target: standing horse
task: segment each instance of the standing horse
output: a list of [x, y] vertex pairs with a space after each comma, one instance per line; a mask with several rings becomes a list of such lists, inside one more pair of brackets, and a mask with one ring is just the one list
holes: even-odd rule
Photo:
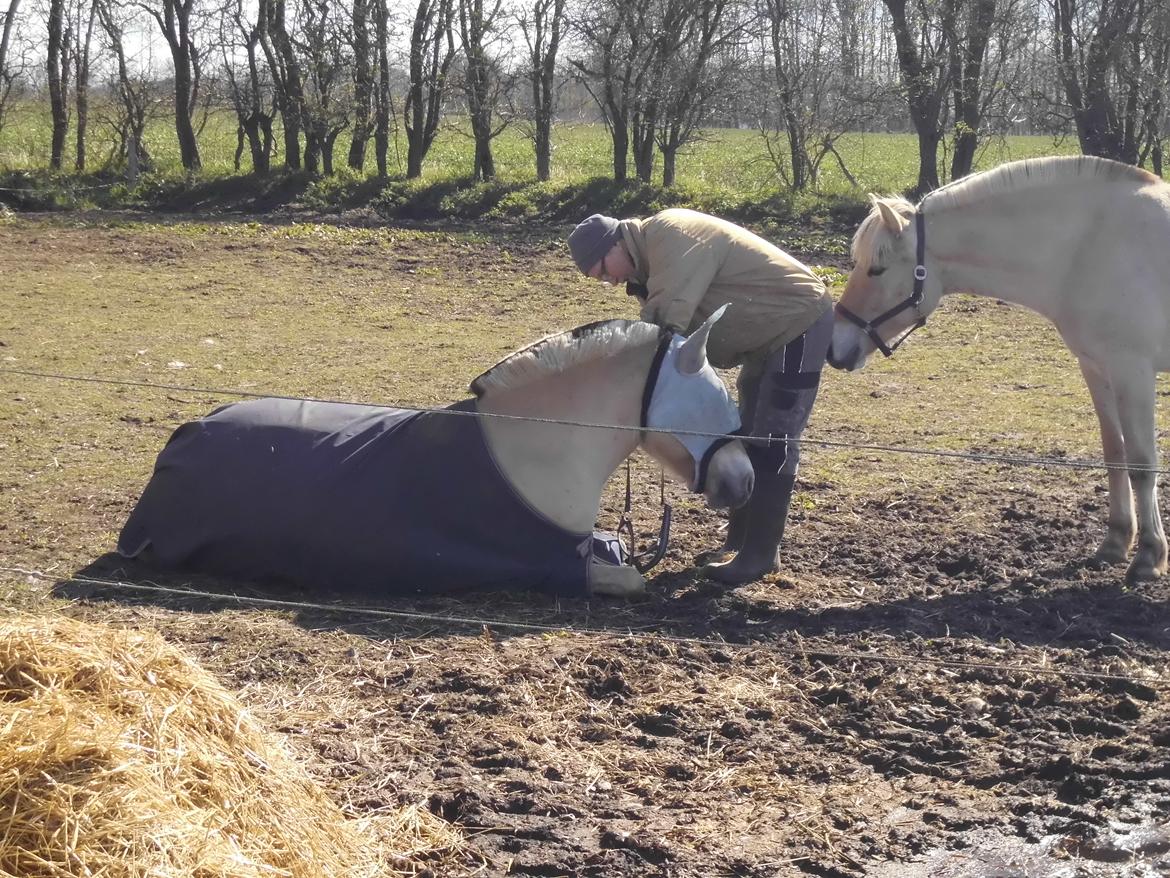
[[962, 292], [995, 297], [1028, 307], [1050, 319], [1078, 360], [1099, 420], [1105, 462], [1121, 465], [1110, 469], [1107, 533], [1095, 556], [1101, 564], [1124, 561], [1137, 535], [1137, 548], [1126, 578], [1132, 582], [1156, 578], [1167, 570], [1167, 544], [1156, 500], [1157, 453], [1154, 418], [1155, 373], [1170, 369], [1170, 186], [1152, 174], [1130, 165], [1091, 157], [1061, 157], [1014, 162], [942, 187], [915, 206], [902, 198], [872, 198], [874, 207], [855, 233], [852, 247], [854, 266], [839, 304], [829, 360], [834, 367], [856, 371], [876, 348], [887, 356], [934, 310], [943, 294]]
[[739, 428], [738, 412], [724, 384], [706, 360], [706, 340], [722, 309], [687, 339], [641, 322], [610, 320], [548, 337], [508, 357], [471, 382], [475, 398], [434, 413], [289, 399], [265, 399], [232, 404], [177, 429], [159, 456], [154, 475], [121, 533], [118, 552], [157, 564], [242, 579], [277, 579], [311, 587], [356, 588], [384, 592], [464, 589], [472, 587], [532, 588], [563, 596], [630, 595], [645, 590], [638, 570], [594, 557], [593, 528], [605, 482], [639, 445], [714, 506], [740, 507], [752, 493], [753, 471], [741, 441], [727, 436]]

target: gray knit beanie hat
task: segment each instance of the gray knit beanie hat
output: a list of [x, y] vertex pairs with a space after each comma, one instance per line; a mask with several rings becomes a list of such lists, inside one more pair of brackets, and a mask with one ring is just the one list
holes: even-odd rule
[[577, 225], [568, 237], [568, 244], [572, 258], [582, 273], [588, 273], [622, 237], [619, 220], [599, 214], [593, 214]]

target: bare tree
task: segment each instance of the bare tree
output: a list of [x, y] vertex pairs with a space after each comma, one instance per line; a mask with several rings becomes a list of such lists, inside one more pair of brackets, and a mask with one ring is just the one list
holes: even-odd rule
[[758, 91], [758, 125], [768, 155], [780, 178], [794, 191], [800, 191], [816, 184], [821, 165], [828, 155], [834, 156], [848, 180], [852, 178], [835, 145], [847, 130], [863, 126], [874, 89], [859, 76], [848, 78], [860, 65], [859, 57], [844, 60], [839, 53], [844, 42], [839, 31], [854, 24], [840, 19], [842, 4], [815, 0], [761, 0], [761, 17], [765, 24], [762, 37], [767, 47]]
[[535, 0], [518, 13], [516, 19], [526, 42], [527, 56], [527, 75], [531, 91], [531, 108], [533, 123], [532, 139], [534, 145], [537, 180], [549, 181], [551, 170], [551, 132], [555, 109], [557, 60], [564, 23], [565, 0]]
[[75, 9], [77, 16], [73, 28], [75, 36], [72, 52], [74, 67], [73, 74], [75, 86], [76, 126], [76, 150], [75, 169], [79, 172], [85, 172], [89, 111], [89, 93], [91, 70], [91, 50], [96, 17], [96, 0], [90, 2], [77, 4]]
[[[645, 88], [653, 73], [652, 38], [645, 27], [650, 16], [649, 5], [653, 0], [590, 0], [579, 12], [574, 24], [585, 54], [570, 61], [579, 81], [596, 103], [611, 137], [614, 180], [618, 182], [626, 182], [631, 146], [635, 147], [635, 163], [646, 158], [645, 154], [639, 155], [636, 137], [654, 111], [646, 103], [652, 99]], [[654, 129], [650, 128], [646, 135], [652, 138]]]
[[456, 54], [454, 42], [455, 0], [418, 0], [409, 42], [409, 81], [403, 108], [403, 116], [408, 145], [407, 178], [421, 177], [423, 162], [436, 136], [449, 84], [448, 79]]
[[1075, 0], [1052, 0], [1056, 33], [1055, 50], [1062, 83], [1075, 123], [1082, 152], [1135, 163], [1137, 156], [1137, 142], [1132, 130], [1126, 131], [1124, 115], [1119, 113], [1111, 83], [1125, 54], [1126, 39], [1139, 7], [1139, 0], [1102, 0], [1081, 5]]
[[149, 81], [145, 75], [132, 71], [127, 58], [124, 35], [126, 26], [123, 9], [112, 0], [95, 0], [95, 11], [115, 61], [113, 90], [117, 96], [119, 113], [112, 123], [117, 139], [111, 157], [111, 163], [118, 158], [124, 161], [132, 179], [141, 171], [148, 171], [152, 165], [144, 134], [149, 117], [152, 101]]
[[291, 170], [300, 170], [302, 166], [302, 155], [300, 141], [304, 112], [304, 88], [300, 62], [294, 50], [286, 22], [286, 0], [259, 0], [258, 27], [260, 43], [273, 77], [275, 105], [281, 117], [284, 140], [285, 165]]
[[376, 162], [379, 176], [385, 178], [388, 174], [388, 155], [391, 120], [395, 118], [390, 82], [390, 72], [388, 52], [390, 33], [388, 0], [376, 0], [373, 9], [375, 20], [375, 27], [377, 50], [377, 85], [374, 104], [375, 118], [374, 134]]
[[195, 39], [195, 0], [159, 0], [162, 8], [143, 2], [137, 4], [155, 20], [169, 48], [173, 67], [174, 89], [174, 126], [179, 146], [182, 165], [189, 172], [199, 171], [201, 163], [193, 116], [198, 104], [201, 69], [200, 51]]
[[298, 10], [301, 26], [299, 38], [293, 41], [295, 48], [303, 60], [305, 76], [304, 81], [303, 123], [306, 137], [305, 150], [305, 169], [311, 173], [322, 172], [329, 176], [334, 172], [333, 156], [336, 139], [349, 125], [352, 102], [346, 89], [350, 82], [348, 59], [345, 54], [348, 41], [346, 23], [341, 19], [339, 7], [332, 6], [328, 0], [301, 0]]
[[377, 58], [370, 37], [370, 17], [377, 14], [374, 6], [381, 0], [352, 0], [353, 103], [352, 113], [353, 129], [348, 159], [348, 166], [357, 171], [363, 170], [367, 147], [372, 131], [371, 127], [374, 101], [375, 79], [377, 72]]
[[972, 172], [985, 103], [982, 74], [998, 0], [969, 0], [963, 4], [944, 4], [942, 26], [948, 32], [946, 40], [948, 53], [948, 79], [951, 86], [954, 124], [954, 139], [951, 170], [951, 179], [958, 179]]
[[[919, 165], [916, 193], [922, 194], [939, 186], [938, 147], [943, 135], [945, 100], [949, 87], [947, 58], [948, 54], [947, 33], [939, 28], [927, 4], [918, 0], [915, 6], [907, 10], [907, 0], [882, 0], [891, 16], [903, 86], [906, 94], [910, 118], [918, 139]], [[944, 8], [953, 9], [958, 0], [941, 0]]]
[[62, 166], [64, 149], [70, 121], [69, 113], [68, 90], [70, 77], [72, 33], [66, 7], [66, 0], [49, 0], [47, 31], [46, 60], [52, 131], [51, 138], [50, 169], [59, 171]]
[[[243, 0], [229, 0], [223, 10], [220, 41], [226, 78], [232, 103], [237, 119], [237, 146], [234, 163], [239, 172], [245, 141], [249, 147], [253, 173], [266, 174], [270, 169], [274, 144], [273, 113], [268, 109], [271, 99], [271, 83], [262, 76], [260, 61], [260, 23], [258, 18], [253, 21], [246, 14]], [[242, 49], [246, 67], [241, 75], [237, 70], [237, 55]]]
[[497, 112], [503, 106], [502, 93], [506, 87], [503, 72], [503, 52], [497, 26], [503, 0], [467, 0], [457, 0], [461, 43], [465, 54], [462, 81], [474, 143], [473, 177], [477, 180], [490, 180], [496, 177], [495, 163], [491, 145], [493, 139], [501, 133], [510, 121], [508, 115]]
[[8, 8], [3, 19], [3, 27], [0, 31], [0, 88], [4, 89], [2, 94], [6, 96], [11, 88], [12, 78], [10, 71], [10, 51], [12, 44], [12, 36], [21, 0], [9, 0]]
[[1170, 86], [1170, 6], [1162, 4], [1150, 17], [1148, 81], [1143, 108], [1143, 143], [1139, 161], [1143, 164], [1149, 159], [1153, 170], [1160, 178], [1164, 173], [1164, 143], [1167, 135], [1163, 128], [1167, 113], [1166, 100], [1167, 90]]
[[682, 30], [676, 44], [666, 46], [661, 61], [662, 77], [656, 140], [663, 157], [663, 186], [674, 186], [678, 150], [696, 136], [712, 101], [726, 90], [726, 85], [736, 71], [723, 68], [713, 69], [712, 57], [730, 40], [739, 37], [740, 28], [728, 29], [724, 28], [724, 15], [731, 0], [697, 0], [681, 22]]

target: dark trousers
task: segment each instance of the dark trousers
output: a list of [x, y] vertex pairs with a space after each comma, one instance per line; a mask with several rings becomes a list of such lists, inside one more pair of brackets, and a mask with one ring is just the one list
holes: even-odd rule
[[757, 471], [796, 476], [800, 458], [800, 438], [808, 422], [818, 392], [821, 375], [832, 336], [833, 314], [829, 309], [804, 332], [783, 347], [763, 357], [750, 359], [743, 365], [737, 380], [741, 419], [746, 435], [777, 440], [751, 447], [749, 451]]

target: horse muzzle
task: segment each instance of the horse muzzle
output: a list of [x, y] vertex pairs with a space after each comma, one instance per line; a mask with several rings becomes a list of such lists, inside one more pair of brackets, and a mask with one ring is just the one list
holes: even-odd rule
[[712, 480], [704, 494], [708, 504], [711, 508], [718, 509], [728, 508], [732, 509], [739, 508], [746, 504], [751, 495], [754, 485], [754, 472], [750, 466], [746, 470], [737, 468], [735, 472]]
[[863, 348], [861, 335], [855, 327], [848, 323], [838, 322], [834, 327], [833, 336], [826, 358], [828, 363], [836, 369], [848, 371], [856, 371], [864, 366], [868, 357]]

